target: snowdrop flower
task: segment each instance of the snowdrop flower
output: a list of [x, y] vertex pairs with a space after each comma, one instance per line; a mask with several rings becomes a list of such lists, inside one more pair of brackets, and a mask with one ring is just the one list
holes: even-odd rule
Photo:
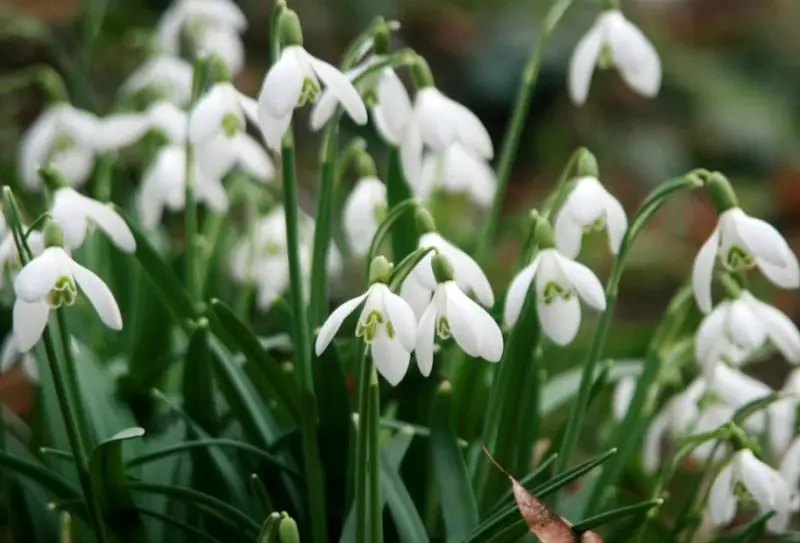
[[373, 281], [366, 293], [345, 302], [332, 313], [321, 327], [315, 343], [315, 350], [318, 357], [327, 348], [341, 326], [346, 317], [363, 304], [356, 330], [356, 337], [361, 337], [369, 347], [376, 369], [392, 386], [396, 386], [407, 373], [411, 352], [414, 348], [416, 336], [416, 320], [410, 307], [383, 282], [388, 279], [389, 262], [380, 256], [372, 263], [371, 274]]
[[594, 70], [599, 65], [602, 69], [615, 65], [621, 76], [630, 88], [643, 96], [652, 97], [658, 93], [662, 76], [660, 59], [656, 50], [643, 33], [618, 10], [606, 10], [599, 15], [593, 27], [585, 34], [576, 47], [570, 62], [568, 87], [571, 99], [577, 106], [586, 102]]
[[779, 473], [788, 485], [791, 493], [790, 503], [791, 511], [796, 513], [800, 508], [800, 437], [796, 437], [787, 449], [782, 458], [779, 467]]
[[652, 472], [660, 468], [661, 462], [661, 449], [663, 440], [668, 433], [674, 436], [678, 437], [691, 433], [694, 423], [699, 417], [698, 401], [707, 393], [706, 383], [700, 379], [696, 379], [683, 391], [669, 400], [664, 407], [653, 419], [644, 437], [643, 450], [643, 463], [646, 470]]
[[355, 254], [359, 256], [365, 255], [380, 224], [385, 217], [387, 208], [386, 187], [377, 177], [363, 177], [358, 181], [349, 196], [344, 206], [343, 217], [345, 231], [349, 245]]
[[584, 233], [606, 229], [607, 231], [610, 249], [614, 255], [618, 252], [628, 225], [626, 214], [622, 206], [602, 185], [596, 177], [586, 176], [578, 179], [560, 209], [554, 223], [555, 245], [561, 253], [570, 258], [575, 258], [579, 254]]
[[[48, 246], [43, 253], [26, 264], [15, 279], [14, 288], [17, 297], [13, 309], [13, 333], [16, 346], [20, 352], [27, 352], [37, 343], [47, 324], [50, 309], [57, 309], [63, 305], [69, 306], [74, 304], [78, 295], [78, 286], [84, 292], [103, 322], [109, 327], [115, 330], [122, 330], [122, 318], [115, 298], [106, 285], [96, 274], [72, 260], [65, 250], [56, 243]], [[60, 236], [60, 229], [52, 220], [46, 227], [50, 232], [50, 238]], [[44, 239], [49, 239], [47, 230]]]
[[37, 383], [39, 380], [39, 375], [37, 362], [35, 356], [29, 352], [23, 353], [18, 349], [12, 332], [5, 339], [0, 350], [0, 373], [5, 373], [17, 365], [21, 367], [24, 373], [31, 382]]
[[800, 368], [791, 371], [781, 390], [782, 398], [771, 404], [769, 408], [770, 417], [769, 424], [769, 440], [772, 452], [776, 454], [783, 454], [789, 447], [797, 432], [797, 407], [800, 402]]
[[496, 191], [496, 176], [489, 164], [483, 159], [471, 153], [460, 143], [455, 142], [442, 153], [428, 153], [423, 159], [419, 177], [408, 181], [417, 196], [424, 200], [428, 200], [435, 189], [450, 193], [464, 193], [479, 206], [486, 207], [491, 203]]
[[796, 257], [785, 240], [775, 228], [766, 222], [749, 216], [738, 207], [731, 207], [719, 215], [718, 223], [714, 231], [700, 250], [694, 262], [692, 274], [693, 289], [698, 305], [703, 312], [708, 313], [712, 308], [711, 287], [714, 265], [717, 257], [724, 268], [730, 271], [740, 271], [757, 267], [767, 279], [780, 288], [788, 289], [800, 287], [800, 266]]
[[245, 132], [245, 114], [242, 97], [230, 82], [221, 82], [214, 85], [206, 94], [201, 97], [189, 116], [188, 137], [196, 149], [199, 162], [205, 174], [214, 177], [222, 177], [237, 164], [256, 180], [266, 181], [274, 177], [274, 168], [270, 159], [265, 150]]
[[146, 111], [144, 115], [148, 121], [150, 130], [156, 131], [165, 137], [169, 143], [183, 145], [187, 139], [187, 125], [188, 113], [170, 102], [163, 101], [159, 101], [152, 104]]
[[[143, 226], [149, 229], [155, 228], [160, 221], [165, 207], [172, 211], [182, 210], [185, 205], [186, 159], [184, 145], [168, 145], [160, 150], [153, 162], [145, 173], [136, 203], [139, 216]], [[213, 212], [222, 213], [228, 208], [228, 198], [219, 178], [207, 176], [195, 161], [193, 168], [193, 177], [195, 193], [198, 202], [205, 202]]]
[[161, 99], [178, 106], [188, 103], [190, 99], [193, 71], [191, 64], [181, 58], [167, 54], [161, 54], [149, 59], [132, 73], [121, 87], [122, 92], [126, 94], [132, 94], [146, 89], [152, 92]]
[[722, 301], [704, 318], [699, 327], [695, 344], [695, 356], [698, 363], [705, 369], [712, 369], [719, 360], [725, 360], [735, 364], [743, 362], [746, 356], [763, 346], [766, 341], [771, 341], [789, 362], [800, 362], [800, 332], [788, 316], [777, 309], [757, 299], [748, 292], [744, 290], [737, 299]]
[[244, 44], [237, 30], [219, 25], [207, 27], [195, 37], [195, 43], [198, 53], [207, 55], [212, 54], [219, 58], [225, 65], [231, 73], [238, 74], [244, 66], [245, 62], [245, 49]]
[[456, 343], [469, 357], [479, 357], [491, 362], [499, 362], [503, 351], [503, 338], [499, 326], [486, 311], [463, 292], [453, 279], [453, 268], [444, 254], [436, 254], [431, 263], [437, 284], [432, 298], [419, 321], [415, 349], [418, 366], [424, 376], [430, 375], [433, 362], [433, 354], [436, 337], [445, 340], [452, 336]]
[[80, 194], [70, 187], [63, 187], [56, 190], [54, 194], [52, 207], [50, 211], [52, 218], [58, 222], [63, 232], [65, 244], [69, 249], [75, 249], [81, 246], [91, 225], [95, 225], [101, 229], [117, 247], [126, 252], [133, 253], [136, 249], [136, 243], [132, 233], [126, 222], [122, 218], [112, 207]]
[[635, 392], [637, 378], [632, 376], [626, 376], [619, 379], [614, 389], [612, 400], [612, 413], [615, 420], [620, 421], [624, 419], [631, 401]]
[[729, 524], [735, 516], [737, 504], [736, 486], [739, 482], [758, 504], [762, 512], [775, 511], [775, 515], [766, 522], [767, 530], [772, 533], [782, 533], [787, 529], [791, 508], [791, 491], [786, 481], [779, 472], [757, 459], [749, 449], [743, 449], [736, 452], [730, 462], [720, 471], [710, 489], [708, 503], [710, 519], [717, 526]]
[[604, 290], [598, 279], [589, 268], [562, 255], [554, 247], [541, 250], [534, 260], [513, 279], [507, 294], [503, 320], [509, 326], [514, 326], [521, 311], [531, 283], [535, 281], [538, 315], [543, 332], [558, 345], [566, 345], [574, 339], [580, 326], [581, 314], [579, 298], [598, 311], [605, 311], [606, 303]]

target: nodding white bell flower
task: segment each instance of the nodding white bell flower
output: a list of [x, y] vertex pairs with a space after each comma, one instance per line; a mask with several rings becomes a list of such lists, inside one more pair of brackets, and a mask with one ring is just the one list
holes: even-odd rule
[[582, 105], [586, 101], [593, 74], [598, 65], [602, 68], [616, 66], [622, 78], [631, 89], [646, 97], [654, 97], [660, 89], [662, 76], [660, 59], [656, 50], [640, 29], [624, 17], [620, 10], [606, 10], [599, 15], [594, 25], [582, 38], [577, 45], [570, 61], [568, 83], [570, 97], [575, 104]]
[[21, 352], [17, 346], [12, 332], [6, 336], [0, 349], [0, 373], [4, 373], [19, 365], [26, 376], [32, 383], [39, 383], [39, 376], [38, 365], [35, 356], [30, 352]]
[[789, 487], [791, 493], [790, 506], [792, 512], [797, 512], [800, 508], [800, 437], [796, 437], [791, 444], [786, 450], [781, 459], [778, 471]]
[[367, 253], [380, 224], [386, 216], [387, 206], [386, 187], [377, 177], [363, 177], [357, 182], [344, 205], [343, 218], [345, 231], [349, 245], [356, 255], [362, 256]]
[[489, 161], [494, 153], [491, 139], [486, 129], [478, 117], [463, 105], [451, 99], [434, 87], [430, 86], [417, 91], [412, 117], [406, 124], [401, 149], [401, 158], [406, 178], [412, 180], [418, 178], [421, 172], [424, 148], [428, 147], [434, 152], [443, 153], [455, 143], [460, 143], [468, 153]]
[[199, 54], [204, 55], [208, 55], [212, 54], [220, 59], [232, 74], [238, 74], [243, 68], [245, 64], [245, 46], [237, 30], [219, 25], [206, 27], [195, 36], [195, 46]]
[[632, 376], [626, 376], [619, 379], [614, 389], [612, 400], [612, 415], [616, 421], [620, 421], [624, 419], [631, 401], [635, 392], [637, 379]]
[[355, 123], [362, 125], [368, 121], [366, 108], [358, 92], [345, 74], [330, 64], [311, 55], [300, 45], [291, 45], [283, 48], [279, 59], [269, 70], [262, 86], [258, 100], [258, 114], [259, 124], [268, 145], [278, 151], [281, 146], [281, 140], [290, 125], [294, 109], [302, 106], [309, 102], [315, 102], [321, 92], [320, 81], [327, 87]]
[[698, 330], [695, 345], [695, 356], [698, 363], [706, 370], [714, 369], [716, 363], [721, 360], [738, 365], [749, 355], [764, 345], [769, 339], [787, 360], [794, 363], [800, 362], [800, 332], [789, 317], [774, 307], [758, 300], [747, 291], [743, 291], [738, 298], [721, 302], [703, 319]]
[[[162, 148], [146, 171], [136, 200], [138, 213], [143, 227], [150, 229], [155, 228], [160, 221], [165, 207], [172, 211], [182, 210], [185, 206], [186, 160], [185, 148], [181, 145], [169, 145]], [[195, 196], [198, 202], [204, 202], [214, 213], [223, 213], [228, 207], [228, 198], [219, 178], [206, 175], [195, 160], [193, 167], [193, 178]]]
[[363, 305], [356, 329], [356, 337], [361, 337], [369, 347], [373, 361], [377, 370], [392, 386], [396, 386], [406, 374], [416, 338], [416, 320], [411, 309], [401, 297], [395, 294], [383, 282], [374, 282], [365, 293], [347, 301], [334, 310], [322, 326], [316, 339], [315, 348], [317, 356], [321, 355], [329, 345], [347, 316]]
[[781, 390], [782, 398], [771, 404], [769, 408], [769, 440], [772, 452], [779, 455], [785, 453], [797, 432], [797, 408], [800, 403], [800, 367], [790, 372]]
[[193, 74], [192, 65], [179, 57], [168, 54], [159, 54], [149, 59], [132, 73], [122, 85], [121, 90], [124, 94], [132, 94], [146, 89], [154, 94], [159, 99], [180, 106], [188, 103], [190, 99]]
[[[419, 248], [433, 247], [452, 263], [454, 279], [460, 290], [476, 297], [479, 303], [485, 307], [490, 308], [494, 306], [495, 299], [490, 283], [484, 272], [471, 256], [446, 240], [436, 232], [429, 232], [420, 236], [419, 243]], [[432, 267], [434, 254], [429, 252], [413, 269], [409, 274], [401, 287], [400, 294], [414, 310], [419, 318], [429, 304], [433, 291], [437, 289], [437, 284]]]
[[577, 257], [580, 251], [584, 233], [607, 229], [610, 250], [614, 255], [618, 252], [628, 225], [627, 217], [624, 209], [617, 199], [606, 190], [596, 177], [586, 176], [578, 179], [560, 209], [554, 223], [555, 244], [560, 252], [571, 259]]
[[82, 290], [106, 326], [116, 330], [122, 330], [122, 318], [115, 298], [105, 283], [93, 272], [77, 263], [60, 247], [47, 247], [43, 253], [26, 264], [15, 279], [14, 288], [17, 297], [13, 309], [13, 326], [14, 340], [20, 352], [27, 352], [37, 343], [47, 324], [50, 309], [57, 309], [63, 305], [69, 306], [74, 304], [78, 295], [78, 287]]
[[265, 149], [245, 132], [245, 110], [242, 96], [230, 82], [222, 82], [214, 85], [198, 102], [189, 115], [188, 137], [196, 149], [197, 159], [206, 175], [214, 177], [222, 177], [235, 166], [239, 166], [250, 175], [260, 181], [267, 181], [273, 178], [275, 173], [274, 167]]
[[491, 362], [498, 362], [502, 356], [503, 348], [503, 337], [498, 325], [485, 309], [468, 297], [453, 280], [449, 279], [438, 283], [430, 302], [419, 320], [415, 350], [418, 367], [424, 376], [430, 375], [433, 363], [433, 354], [436, 337], [445, 340], [452, 337], [458, 346], [469, 356], [482, 358]]
[[169, 143], [176, 144], [184, 144], [187, 139], [188, 113], [172, 103], [164, 101], [158, 101], [149, 106], [145, 113], [145, 115], [149, 123], [150, 130], [156, 131], [163, 135]]
[[724, 268], [730, 271], [740, 271], [757, 267], [767, 279], [780, 288], [789, 289], [800, 287], [800, 268], [797, 258], [783, 237], [775, 228], [765, 221], [751, 217], [738, 207], [732, 207], [720, 215], [716, 228], [700, 250], [694, 262], [692, 274], [692, 283], [697, 304], [703, 312], [708, 313], [712, 308], [711, 293], [711, 285], [714, 266], [717, 259]]
[[755, 501], [763, 513], [774, 511], [775, 513], [766, 523], [767, 532], [782, 533], [786, 531], [791, 511], [791, 499], [792, 493], [787, 482], [780, 473], [761, 461], [749, 449], [743, 449], [736, 452], [730, 462], [719, 472], [709, 491], [708, 510], [711, 521], [717, 526], [726, 525], [732, 521], [736, 513], [737, 505], [737, 496], [736, 487], [739, 482]]
[[71, 249], [75, 249], [81, 246], [91, 225], [95, 225], [101, 229], [118, 248], [125, 252], [132, 253], [136, 251], [136, 243], [132, 233], [126, 222], [122, 218], [112, 207], [80, 194], [70, 187], [62, 187], [55, 191], [50, 214], [59, 224], [63, 232], [65, 245]]
[[409, 183], [417, 196], [424, 200], [428, 200], [435, 189], [444, 192], [465, 194], [478, 205], [485, 207], [491, 204], [496, 190], [497, 180], [494, 172], [489, 164], [483, 158], [470, 153], [461, 143], [456, 142], [441, 153], [429, 153], [423, 158], [420, 174], [417, 179], [409, 179]]
[[406, 130], [414, 111], [409, 94], [403, 83], [393, 69], [388, 68], [381, 71], [375, 87], [375, 103], [371, 109], [374, 123], [379, 135], [390, 145], [395, 146], [402, 145]]
[[590, 306], [599, 311], [605, 311], [606, 303], [604, 290], [599, 280], [589, 268], [562, 255], [555, 248], [543, 249], [530, 264], [517, 274], [510, 285], [506, 299], [504, 314], [504, 321], [509, 326], [513, 326], [519, 316], [531, 283], [535, 280], [538, 315], [543, 332], [558, 345], [566, 345], [574, 339], [579, 329], [581, 318], [581, 310], [578, 298], [582, 298]]

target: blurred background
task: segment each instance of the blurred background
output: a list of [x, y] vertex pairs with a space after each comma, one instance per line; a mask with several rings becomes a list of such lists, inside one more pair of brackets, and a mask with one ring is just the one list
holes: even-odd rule
[[[602, 182], [621, 200], [629, 215], [652, 187], [696, 167], [722, 170], [733, 182], [747, 211], [769, 219], [800, 249], [800, 1], [791, 0], [622, 0], [623, 11], [654, 42], [663, 62], [663, 86], [658, 97], [650, 101], [629, 91], [614, 71], [597, 73], [586, 106], [575, 108], [566, 93], [566, 70], [573, 47], [598, 14], [600, 1], [576, 0], [550, 41], [506, 199], [501, 230], [488, 270], [500, 294], [508, 283], [523, 234], [523, 216], [542, 201], [573, 149], [586, 145], [598, 157]], [[350, 40], [378, 14], [401, 22], [397, 46], [411, 46], [429, 60], [439, 88], [480, 115], [499, 149], [520, 75], [550, 1], [532, 0], [290, 0], [290, 6], [300, 14], [308, 50], [334, 64]], [[15, 167], [19, 136], [41, 110], [45, 95], [34, 85], [19, 84], [19, 71], [45, 62], [65, 76], [75, 105], [105, 114], [113, 109], [119, 85], [146, 56], [147, 36], [169, 2], [161, 0], [1, 0], [0, 23], [0, 181], [17, 186]], [[688, 276], [694, 254], [711, 231], [717, 216], [702, 194], [679, 198], [662, 211], [636, 247], [622, 289], [607, 353], [611, 357], [641, 357], [651, 329], [674, 291]], [[245, 93], [257, 94], [267, 67], [268, 19], [272, 3], [266, 0], [239, 0], [250, 22], [246, 33], [247, 67], [234, 82]], [[456, 200], [441, 203], [442, 231], [467, 248], [483, 214]], [[305, 113], [299, 117], [301, 179], [305, 210], [312, 213], [318, 137], [308, 131]], [[584, 325], [580, 341], [545, 358], [552, 374], [578, 362], [593, 327]], [[755, 282], [753, 290], [797, 319], [800, 315], [799, 297]], [[581, 256], [604, 278], [611, 262], [604, 238], [588, 241]], [[781, 386], [787, 367], [762, 365], [757, 372], [773, 386]], [[383, 147], [374, 135], [346, 125], [345, 136], [367, 137], [370, 149], [380, 156]], [[29, 400], [6, 393], [13, 382], [4, 377], [0, 396], [23, 411]], [[337, 286], [336, 296], [346, 296], [361, 283], [357, 275]], [[103, 27], [97, 36], [90, 31], [100, 19]], [[136, 174], [119, 182], [137, 183]]]

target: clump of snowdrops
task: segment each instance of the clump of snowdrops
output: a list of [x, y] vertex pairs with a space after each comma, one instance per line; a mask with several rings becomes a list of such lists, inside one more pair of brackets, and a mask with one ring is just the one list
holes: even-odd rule
[[[750, 292], [750, 280], [789, 290], [800, 286], [799, 262], [777, 230], [743, 210], [726, 175], [698, 168], [660, 184], [636, 210], [626, 210], [602, 184], [601, 158], [582, 148], [565, 158], [563, 170], [544, 205], [529, 213], [514, 278], [508, 285], [491, 285], [484, 272], [544, 47], [572, 2], [556, 0], [543, 22], [499, 153], [478, 117], [438, 89], [426, 61], [412, 50], [391, 47], [399, 24], [379, 18], [354, 40], [336, 67], [305, 48], [299, 16], [278, 0], [270, 27], [272, 62], [257, 98], [243, 95], [230, 80], [242, 68], [244, 16], [230, 0], [177, 0], [157, 26], [158, 51], [122, 85], [116, 112], [104, 116], [74, 107], [54, 72], [40, 73], [51, 101], [20, 142], [19, 175], [26, 205], [6, 186], [3, 193], [2, 285], [11, 295], [13, 331], [2, 346], [3, 369], [19, 364], [38, 390], [35, 413], [28, 422], [4, 417], [0, 457], [5, 517], [15, 541], [404, 541], [513, 542], [532, 532], [540, 541], [751, 541], [765, 533], [788, 534], [800, 502], [800, 442], [795, 435], [800, 373], [793, 371], [779, 392], [745, 373], [744, 365], [775, 351], [791, 363], [800, 362], [800, 333], [788, 317]], [[607, 361], [603, 352], [628, 254], [650, 219], [674, 194], [704, 190], [720, 214], [716, 227], [702, 247], [638, 362]], [[660, 57], [642, 32], [610, 1], [576, 47], [569, 70], [568, 92], [578, 106], [587, 100], [594, 69], [614, 68], [634, 92], [653, 98], [661, 85]], [[299, 207], [293, 133], [296, 111], [309, 107], [311, 129], [321, 134], [315, 209]], [[428, 204], [433, 196], [456, 193], [483, 213], [481, 231], [469, 247], [460, 247], [440, 234]], [[545, 374], [542, 345], [566, 346], [576, 338], [584, 312], [597, 314], [592, 340], [576, 370], [564, 375]], [[576, 450], [588, 412], [613, 384], [613, 428], [597, 451]], [[605, 283], [579, 259], [585, 232], [604, 231], [614, 261]], [[352, 264], [365, 270], [361, 293], [336, 305], [329, 287]], [[368, 149], [363, 140], [343, 141], [338, 128], [344, 116], [359, 125], [372, 124], [384, 145]], [[141, 175], [134, 192], [120, 191], [111, 183], [121, 157]], [[542, 423], [557, 393], [563, 422], [552, 434]], [[638, 473], [637, 492], [626, 490], [622, 476]], [[688, 316], [697, 310], [704, 316], [695, 331]]]

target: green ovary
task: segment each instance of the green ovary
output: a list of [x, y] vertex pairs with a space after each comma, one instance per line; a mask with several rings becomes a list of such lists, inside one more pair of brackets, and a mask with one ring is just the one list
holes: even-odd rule
[[731, 271], [739, 271], [753, 268], [756, 264], [755, 259], [752, 255], [743, 248], [735, 245], [733, 245], [728, 250], [726, 254], [722, 255], [722, 262], [725, 268]]
[[550, 281], [545, 286], [543, 293], [544, 302], [548, 305], [554, 302], [557, 298], [561, 298], [565, 301], [569, 301], [572, 297], [572, 291], [563, 287], [563, 286], [554, 281]]
[[47, 295], [47, 300], [48, 306], [52, 309], [57, 309], [63, 305], [70, 306], [74, 304], [77, 298], [77, 288], [73, 280], [66, 276], [60, 276], [57, 280], [53, 288]]

